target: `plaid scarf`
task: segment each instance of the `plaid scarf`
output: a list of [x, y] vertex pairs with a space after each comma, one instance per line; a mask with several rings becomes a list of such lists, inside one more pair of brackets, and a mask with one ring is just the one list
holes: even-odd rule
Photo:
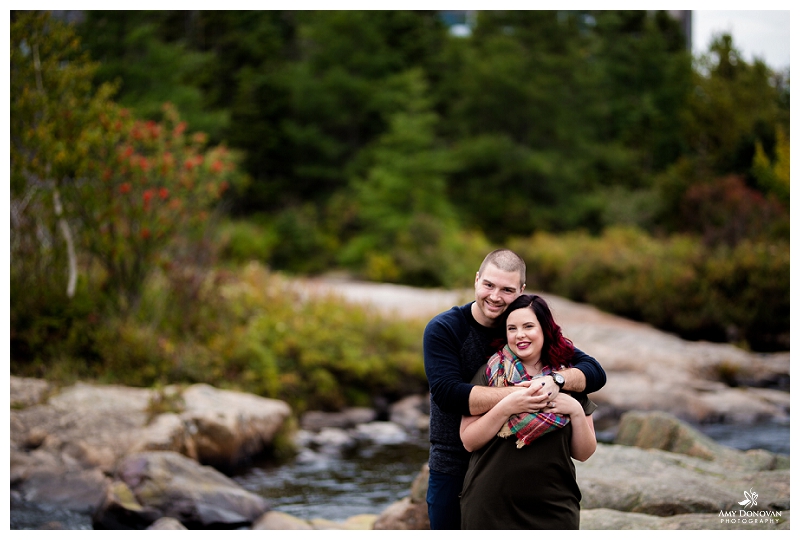
[[[497, 435], [506, 438], [513, 434], [517, 437], [516, 448], [521, 448], [544, 434], [566, 426], [569, 421], [569, 416], [552, 413], [536, 412], [538, 413], [524, 413], [512, 415]], [[499, 387], [514, 386], [521, 382], [535, 379], [550, 374], [552, 370], [548, 365], [544, 367], [541, 374], [531, 378], [526, 372], [521, 360], [516, 357], [507, 344], [489, 359], [487, 367], [488, 386], [493, 387]]]

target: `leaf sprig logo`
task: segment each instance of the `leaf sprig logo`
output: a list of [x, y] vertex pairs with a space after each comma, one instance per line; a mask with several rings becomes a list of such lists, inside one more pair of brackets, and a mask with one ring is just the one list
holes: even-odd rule
[[750, 492], [744, 491], [745, 500], [739, 502], [738, 504], [742, 505], [746, 508], [750, 508], [757, 505], [758, 494], [751, 488]]

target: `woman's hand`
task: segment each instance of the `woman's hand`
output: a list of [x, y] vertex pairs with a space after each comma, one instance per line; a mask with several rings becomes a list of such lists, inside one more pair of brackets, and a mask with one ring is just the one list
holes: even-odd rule
[[568, 394], [564, 393], [560, 393], [555, 399], [548, 403], [543, 412], [550, 412], [558, 414], [569, 415], [572, 426], [572, 433], [570, 443], [570, 452], [572, 457], [579, 461], [586, 461], [595, 451], [597, 447], [596, 436], [592, 417], [585, 414], [582, 406], [575, 398]]
[[542, 384], [534, 382], [528, 386], [518, 386], [488, 411], [481, 415], [463, 416], [460, 431], [461, 440], [466, 450], [471, 452], [481, 448], [496, 435], [501, 428], [508, 420], [511, 415], [518, 413], [534, 413], [542, 410], [550, 397], [543, 392]]
[[546, 412], [579, 417], [584, 415], [583, 409], [579, 402], [572, 396], [566, 393], [559, 393], [553, 400], [549, 400], [542, 409], [542, 412]]
[[543, 410], [547, 405], [550, 396], [544, 392], [543, 385], [533, 380], [530, 385], [526, 387], [521, 387], [516, 391], [511, 393], [502, 399], [497, 405], [506, 413], [508, 417], [514, 414], [527, 413], [535, 413]]

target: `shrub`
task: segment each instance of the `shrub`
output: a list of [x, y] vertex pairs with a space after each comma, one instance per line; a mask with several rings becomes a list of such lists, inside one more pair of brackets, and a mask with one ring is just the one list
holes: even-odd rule
[[250, 261], [266, 262], [270, 260], [273, 250], [280, 240], [275, 230], [252, 221], [244, 220], [232, 220], [221, 224], [217, 235], [220, 246], [220, 255], [223, 259], [236, 263], [246, 263]]
[[[196, 298], [177, 292], [169, 273], [157, 272], [147, 280], [143, 300], [136, 312], [102, 321], [92, 336], [100, 361], [92, 377], [107, 383], [162, 387], [174, 383], [190, 384], [201, 382], [285, 400], [298, 412], [311, 408], [337, 409], [349, 405], [368, 405], [379, 396], [395, 398], [427, 389], [422, 359], [421, 337], [425, 322], [388, 319], [361, 306], [350, 305], [334, 297], [307, 297], [280, 275], [268, 272], [262, 264], [251, 263], [239, 269], [205, 270]], [[180, 313], [192, 314], [196, 321], [188, 329], [182, 322]], [[56, 361], [49, 357], [51, 371]], [[67, 366], [68, 358], [59, 361]]]
[[542, 233], [512, 241], [510, 246], [526, 260], [528, 289], [548, 291], [581, 302], [586, 302], [613, 313], [643, 321], [692, 339], [729, 340], [760, 350], [788, 349], [789, 309], [789, 242], [765, 242], [745, 241], [733, 248], [722, 246], [710, 249], [699, 239], [687, 236], [674, 236], [662, 240], [654, 238], [635, 228], [610, 228], [597, 238], [581, 233], [572, 233], [559, 236]]

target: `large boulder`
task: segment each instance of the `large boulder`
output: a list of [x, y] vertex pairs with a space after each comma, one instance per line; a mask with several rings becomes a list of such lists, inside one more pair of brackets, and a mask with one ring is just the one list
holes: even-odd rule
[[217, 389], [205, 384], [196, 384], [188, 388], [181, 394], [186, 408], [179, 416], [188, 433], [187, 455], [194, 458], [201, 463], [208, 464], [224, 469], [231, 468], [268, 448], [277, 434], [291, 414], [291, 410], [285, 402], [261, 397], [251, 394]]
[[28, 451], [41, 448], [55, 454], [62, 454], [71, 445], [80, 445], [84, 453], [103, 457], [102, 469], [107, 473], [112, 472], [114, 463], [140, 440], [140, 429], [147, 424], [149, 403], [154, 393], [150, 390], [113, 385], [99, 386], [78, 383], [49, 397], [46, 402], [38, 403], [23, 409], [11, 410], [10, 435], [12, 449]]
[[[47, 402], [12, 411], [10, 424], [12, 451], [28, 451], [44, 446], [55, 452], [67, 453], [84, 467], [97, 466], [110, 475], [117, 460], [130, 453], [155, 450], [172, 451], [182, 453], [202, 463], [216, 466], [222, 469], [233, 467], [268, 448], [291, 414], [289, 406], [284, 402], [244, 393], [217, 389], [205, 384], [192, 385], [183, 391], [173, 387], [160, 392], [154, 390], [113, 385], [101, 386], [78, 383], [50, 397]], [[165, 391], [172, 394], [176, 409], [158, 414], [155, 406], [163, 399]]]
[[20, 492], [23, 500], [42, 505], [87, 514], [91, 513], [100, 505], [106, 487], [110, 484], [110, 480], [97, 468], [90, 469], [70, 468], [62, 466], [55, 467], [43, 467], [32, 470], [25, 478], [24, 489]]
[[745, 423], [771, 418], [788, 418], [789, 406], [788, 382], [789, 376], [789, 353], [762, 354], [749, 352], [729, 344], [687, 341], [644, 324], [603, 312], [591, 306], [580, 304], [552, 295], [545, 295], [553, 313], [566, 335], [582, 350], [598, 359], [608, 375], [606, 386], [591, 396], [600, 407], [595, 414], [618, 416], [627, 411], [635, 410], [668, 412], [681, 419], [697, 423], [722, 421]]
[[373, 526], [373, 530], [426, 530], [430, 529], [430, 522], [427, 510], [427, 504], [423, 503], [413, 503], [409, 497], [405, 497], [391, 505], [379, 515]]
[[189, 528], [233, 528], [250, 525], [269, 510], [267, 500], [242, 488], [232, 480], [211, 467], [202, 465], [176, 452], [145, 452], [125, 457], [119, 465], [116, 477], [118, 481], [107, 491], [107, 501], [94, 516], [95, 528], [142, 528], [143, 522], [150, 521], [146, 526], [162, 517], [173, 517]]
[[[119, 516], [120, 525], [143, 528], [159, 516], [146, 505], [136, 506], [110, 478], [115, 472], [120, 461], [131, 453], [151, 451], [178, 452], [198, 461], [225, 469], [236, 465], [265, 450], [283, 427], [291, 412], [285, 403], [252, 395], [215, 389], [206, 385], [194, 385], [181, 392], [176, 386], [159, 391], [113, 385], [102, 386], [79, 383], [56, 392], [51, 385], [31, 379], [11, 377], [14, 401], [10, 417], [10, 476], [12, 492], [20, 501], [89, 514], [99, 513], [109, 517], [99, 521], [114, 529], [113, 516]], [[172, 403], [171, 410], [163, 408], [165, 397]]]
[[739, 509], [744, 491], [753, 490], [758, 493], [758, 509], [789, 510], [789, 469], [759, 470], [735, 468], [727, 462], [721, 462], [653, 449], [643, 449], [629, 446], [600, 444], [594, 455], [587, 462], [576, 463], [577, 479], [583, 495], [582, 508], [604, 508], [662, 516], [690, 513], [714, 513]]
[[761, 450], [754, 450], [743, 452], [721, 445], [692, 427], [670, 414], [662, 412], [629, 411], [622, 416], [614, 442], [616, 444], [663, 450], [719, 462], [729, 466], [744, 470], [763, 470], [783, 468], [789, 469], [789, 457]]

